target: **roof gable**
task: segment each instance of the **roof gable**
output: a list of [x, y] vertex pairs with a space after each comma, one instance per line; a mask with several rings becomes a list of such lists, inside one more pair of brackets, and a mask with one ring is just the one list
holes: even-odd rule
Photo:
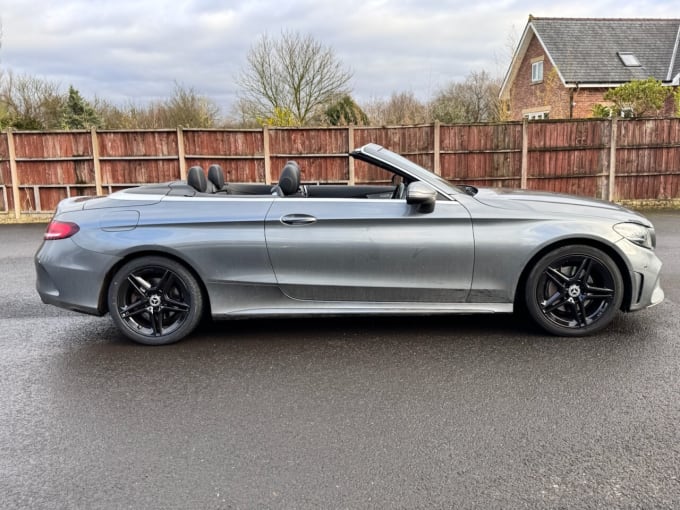
[[[621, 83], [636, 79], [644, 79], [651, 76], [665, 82], [672, 80], [672, 69], [678, 65], [674, 61], [680, 26], [680, 20], [667, 19], [592, 19], [533, 18], [530, 22], [561, 73], [566, 83]], [[625, 65], [619, 56], [621, 52], [631, 53], [639, 60], [640, 66], [630, 67]]]
[[[560, 79], [565, 86], [588, 85], [610, 86], [636, 79], [645, 79], [651, 76], [669, 85], [680, 73], [680, 19], [539, 18], [530, 16], [501, 88], [501, 98], [506, 95], [513, 81], [532, 38], [537, 37], [557, 71]], [[639, 60], [640, 66], [626, 66], [620, 57], [619, 53], [631, 53]]]

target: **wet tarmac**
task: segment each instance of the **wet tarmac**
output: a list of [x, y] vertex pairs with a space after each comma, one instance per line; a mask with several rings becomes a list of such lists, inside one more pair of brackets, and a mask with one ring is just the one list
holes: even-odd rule
[[637, 314], [621, 314], [606, 332], [590, 339], [563, 339], [545, 336], [512, 316], [426, 318], [254, 320], [205, 324], [186, 341], [159, 349], [135, 345], [119, 335], [108, 318], [88, 317], [41, 304], [35, 291], [32, 256], [40, 243], [44, 225], [0, 226], [0, 508], [400, 508], [679, 508], [680, 496], [680, 212], [648, 213], [657, 226], [659, 255], [664, 262], [665, 303]]

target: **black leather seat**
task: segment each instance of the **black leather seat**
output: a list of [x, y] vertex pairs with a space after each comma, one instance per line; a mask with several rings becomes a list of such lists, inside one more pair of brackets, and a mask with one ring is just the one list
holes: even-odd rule
[[207, 177], [210, 184], [212, 184], [213, 188], [211, 192], [215, 192], [222, 191], [225, 186], [225, 182], [224, 173], [220, 165], [214, 164], [209, 166], [208, 171], [208, 175]]
[[282, 170], [279, 179], [278, 184], [272, 188], [272, 193], [281, 196], [288, 196], [298, 193], [300, 186], [300, 178], [301, 172], [298, 164], [294, 161], [288, 161]]
[[200, 166], [193, 166], [188, 170], [187, 179], [187, 184], [189, 185], [201, 193], [205, 193], [207, 188], [207, 180], [205, 174], [203, 170]]

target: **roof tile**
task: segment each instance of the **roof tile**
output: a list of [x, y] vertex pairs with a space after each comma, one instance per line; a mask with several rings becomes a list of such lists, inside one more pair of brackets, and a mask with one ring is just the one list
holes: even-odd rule
[[[644, 79], [651, 76], [662, 81], [666, 80], [680, 26], [680, 19], [614, 19], [532, 18], [530, 21], [540, 39], [567, 83], [614, 83], [625, 82], [635, 79]], [[617, 52], [629, 52], [634, 54], [640, 62], [641, 67], [626, 67], [618, 56]], [[680, 48], [676, 57], [674, 77], [680, 70]]]

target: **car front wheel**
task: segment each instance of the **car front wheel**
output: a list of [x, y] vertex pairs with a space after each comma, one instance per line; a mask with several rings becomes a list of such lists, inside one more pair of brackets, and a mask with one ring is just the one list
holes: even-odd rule
[[114, 323], [124, 335], [136, 342], [149, 345], [164, 345], [178, 341], [193, 331], [200, 321], [203, 307], [203, 299], [200, 287], [194, 276], [183, 266], [177, 262], [163, 257], [145, 256], [131, 261], [122, 266], [113, 277], [108, 292], [108, 301], [109, 311]]
[[530, 272], [526, 282], [525, 295], [527, 308], [531, 316], [538, 325], [550, 333], [561, 336], [584, 336], [600, 331], [611, 322], [619, 309], [623, 298], [624, 286], [621, 274], [615, 262], [604, 252], [594, 247], [582, 245], [560, 247], [542, 257]]

